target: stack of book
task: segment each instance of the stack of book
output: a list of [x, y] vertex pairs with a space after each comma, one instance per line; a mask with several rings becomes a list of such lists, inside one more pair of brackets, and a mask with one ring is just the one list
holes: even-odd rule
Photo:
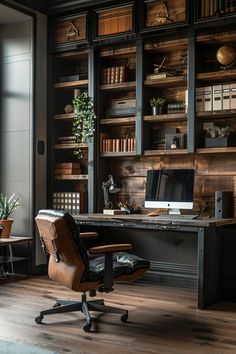
[[175, 113], [184, 113], [185, 111], [185, 103], [180, 103], [181, 102], [177, 103], [168, 103], [167, 108], [167, 112], [168, 114]]
[[105, 68], [102, 69], [102, 84], [110, 84], [121, 83], [126, 81], [126, 66], [122, 65], [123, 66], [117, 66]]
[[62, 137], [58, 137], [58, 144], [64, 145], [71, 144], [75, 144], [76, 142], [76, 137], [74, 136], [60, 136]]
[[171, 73], [167, 72], [161, 72], [159, 73], [147, 74], [146, 76], [146, 80], [153, 80], [167, 78], [173, 76]]
[[78, 162], [61, 162], [55, 164], [54, 172], [55, 178], [56, 176], [69, 175], [77, 175], [81, 174], [81, 170], [80, 163]]
[[136, 145], [136, 139], [134, 138], [129, 138], [125, 139], [103, 139], [102, 141], [101, 148], [101, 152], [131, 152], [135, 151]]
[[57, 81], [62, 82], [68, 82], [79, 81], [80, 79], [80, 77], [77, 73], [76, 75], [72, 75], [59, 77], [59, 80]]

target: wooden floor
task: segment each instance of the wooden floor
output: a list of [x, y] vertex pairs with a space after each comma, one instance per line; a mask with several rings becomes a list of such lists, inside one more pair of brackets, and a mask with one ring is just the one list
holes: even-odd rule
[[0, 279], [0, 339], [19, 341], [59, 353], [92, 354], [134, 353], [151, 354], [189, 354], [212, 353], [217, 354], [236, 353], [236, 304], [220, 303], [205, 310], [196, 310], [196, 299], [193, 291], [142, 283], [130, 284], [116, 284], [116, 290], [111, 294], [104, 295], [107, 303], [129, 309], [129, 319], [128, 323], [122, 323], [118, 315], [109, 314], [99, 315], [93, 312], [94, 324], [92, 333], [87, 333], [82, 330], [84, 322], [80, 313], [74, 313], [49, 316], [43, 319], [46, 324], [38, 325], [34, 322], [34, 317], [38, 315], [39, 311], [51, 307], [56, 298], [79, 299], [80, 295], [69, 291], [45, 277], [33, 277], [28, 279], [6, 282]]

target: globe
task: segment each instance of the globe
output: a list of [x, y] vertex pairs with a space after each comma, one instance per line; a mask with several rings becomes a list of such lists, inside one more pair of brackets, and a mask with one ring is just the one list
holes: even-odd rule
[[225, 66], [227, 66], [233, 63], [236, 58], [236, 50], [232, 47], [227, 45], [223, 45], [225, 46], [220, 47], [217, 52], [216, 55], [217, 61], [221, 64]]

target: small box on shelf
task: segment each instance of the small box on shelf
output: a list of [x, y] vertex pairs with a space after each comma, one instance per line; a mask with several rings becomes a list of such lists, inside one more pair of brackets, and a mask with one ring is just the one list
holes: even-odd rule
[[213, 138], [209, 137], [205, 138], [205, 146], [206, 148], [217, 147], [229, 147], [236, 146], [236, 140], [234, 136], [232, 135], [233, 136], [223, 137], [215, 137]]
[[79, 214], [86, 211], [86, 195], [85, 193], [75, 192], [54, 192], [53, 195], [53, 206], [52, 204], [53, 209], [66, 211], [72, 214], [73, 215]]

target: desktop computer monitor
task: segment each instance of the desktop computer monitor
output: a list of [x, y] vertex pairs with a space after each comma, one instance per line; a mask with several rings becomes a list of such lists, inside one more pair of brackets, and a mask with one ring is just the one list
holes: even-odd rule
[[146, 185], [145, 208], [160, 208], [169, 209], [169, 214], [180, 214], [180, 209], [193, 209], [194, 179], [194, 169], [161, 169], [159, 170], [148, 170], [147, 173]]

